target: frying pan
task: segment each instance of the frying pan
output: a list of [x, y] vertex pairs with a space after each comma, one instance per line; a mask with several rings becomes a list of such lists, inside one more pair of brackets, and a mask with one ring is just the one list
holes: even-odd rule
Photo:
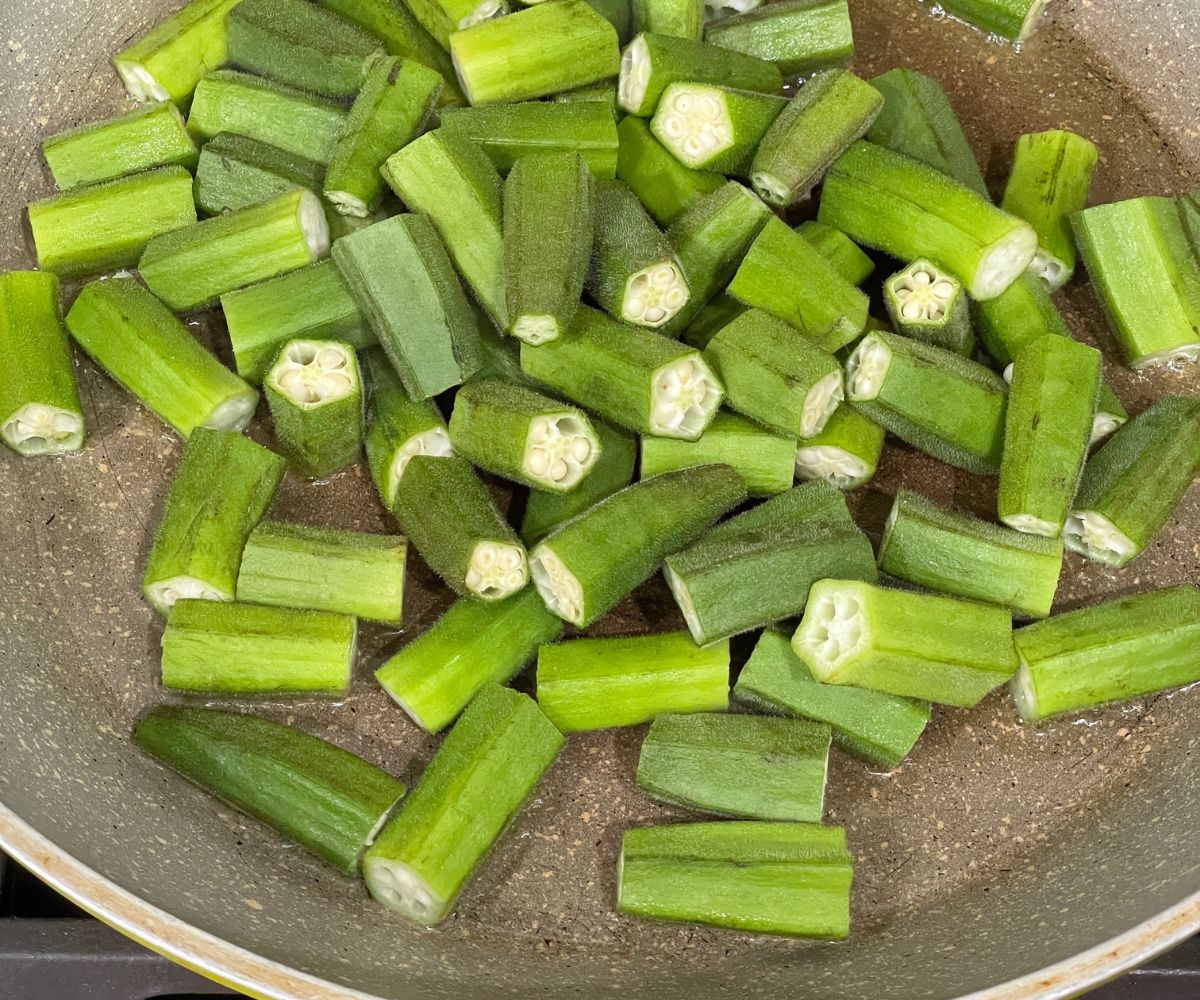
[[[181, 447], [160, 424], [84, 360], [79, 372], [90, 432], [85, 454], [61, 460], [0, 459], [0, 845], [88, 910], [151, 947], [254, 995], [291, 998], [626, 997], [688, 998], [781, 995], [820, 1000], [1059, 998], [1074, 995], [1169, 947], [1200, 927], [1200, 688], [1152, 698], [1039, 728], [1021, 726], [999, 693], [971, 711], [940, 711], [908, 763], [888, 777], [839, 756], [832, 763], [828, 820], [846, 825], [856, 858], [855, 933], [844, 945], [807, 944], [620, 917], [614, 913], [616, 855], [622, 828], [683, 815], [652, 804], [632, 787], [640, 730], [575, 736], [535, 798], [440, 929], [420, 930], [366, 899], [363, 889], [206, 797], [137, 753], [126, 738], [136, 716], [165, 697], [156, 684], [159, 623], [138, 595], [143, 557]], [[938, 77], [954, 101], [994, 185], [1002, 182], [1012, 141], [1023, 131], [1066, 126], [1096, 139], [1105, 155], [1094, 200], [1180, 192], [1200, 185], [1200, 8], [1194, 1], [1056, 0], [1048, 22], [1019, 56], [909, 0], [852, 1], [863, 75], [906, 63]], [[0, 25], [0, 266], [29, 266], [21, 208], [51, 189], [37, 152], [41, 137], [118, 110], [124, 102], [107, 57], [171, 9], [172, 0], [4, 0]], [[418, 771], [435, 748], [371, 682], [369, 670], [401, 637], [369, 634], [352, 696], [342, 703], [262, 703], [256, 709], [326, 736], [400, 774]], [[1200, 497], [1193, 493], [1150, 551], [1121, 573], [1069, 560], [1060, 606], [1200, 578]], [[889, 495], [903, 484], [986, 516], [993, 485], [895, 449], [856, 503], [864, 525], [878, 528]], [[389, 530], [366, 477], [354, 470], [317, 487], [287, 480], [274, 515], [365, 530]], [[602, 624], [611, 633], [683, 626], [664, 587], [646, 585]], [[1109, 377], [1132, 411], [1168, 390], [1198, 392], [1196, 371], [1137, 376], [1110, 365]], [[449, 599], [414, 558], [406, 631], [427, 628]], [[1076, 284], [1061, 297], [1074, 330], [1113, 353], [1088, 288]], [[220, 350], [219, 318], [199, 317], [195, 330]]]

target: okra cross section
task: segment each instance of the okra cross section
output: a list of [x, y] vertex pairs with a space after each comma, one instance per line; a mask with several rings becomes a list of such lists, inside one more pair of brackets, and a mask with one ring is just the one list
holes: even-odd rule
[[727, 174], [744, 175], [749, 171], [755, 151], [772, 124], [787, 104], [786, 99], [776, 95], [737, 90], [710, 84], [679, 82], [671, 84], [664, 90], [651, 124], [652, 132], [674, 156], [690, 168], [716, 171]]
[[922, 258], [889, 278], [884, 285], [884, 301], [889, 316], [898, 333], [969, 357], [973, 354], [975, 340], [967, 297], [962, 285], [956, 278]]
[[885, 437], [884, 428], [861, 413], [851, 405], [843, 403], [835, 410], [819, 433], [798, 443], [796, 455], [796, 475], [801, 481], [822, 480], [841, 490], [850, 490], [864, 484], [874, 476], [882, 450]]

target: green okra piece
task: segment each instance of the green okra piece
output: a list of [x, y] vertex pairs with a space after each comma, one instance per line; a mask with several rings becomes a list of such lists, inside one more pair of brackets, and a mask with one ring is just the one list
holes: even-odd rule
[[1005, 442], [1000, 472], [997, 510], [1000, 521], [1020, 531], [1059, 538], [1071, 508], [1087, 454], [1095, 418], [1103, 361], [1098, 350], [1066, 338], [1050, 335], [1039, 339], [1024, 347], [1015, 360], [1006, 421]]
[[463, 92], [471, 105], [530, 100], [615, 77], [620, 69], [619, 35], [611, 23], [584, 0], [566, 0], [562, 2], [540, 3], [499, 19], [489, 20], [452, 33], [448, 44]]
[[480, 311], [476, 309], [477, 329], [479, 335], [481, 358], [480, 368], [468, 381], [481, 380], [487, 378], [501, 378], [539, 388], [538, 383], [525, 375], [520, 366], [520, 341], [500, 333], [491, 322]]
[[749, 248], [771, 216], [770, 210], [746, 188], [733, 181], [727, 181], [717, 190], [698, 199], [674, 221], [667, 233], [689, 288], [689, 302], [665, 325], [664, 332], [673, 335], [683, 331], [706, 304], [728, 285]]
[[748, 311], [747, 307], [722, 291], [705, 305], [682, 333], [680, 339], [700, 350], [704, 350], [715, 336], [732, 321]]
[[809, 220], [796, 227], [796, 231], [820, 253], [843, 279], [853, 285], [861, 285], [874, 273], [875, 265], [873, 260], [842, 232], [816, 220]]
[[1200, 258], [1192, 251], [1175, 202], [1166, 198], [1139, 198], [1090, 208], [1075, 214], [1071, 219], [1079, 249], [1114, 336], [1128, 364], [1135, 369], [1177, 365], [1200, 358]]
[[493, 321], [501, 330], [508, 327], [505, 299], [501, 201], [502, 182], [494, 166], [478, 145], [439, 129], [421, 136], [391, 156], [382, 167], [384, 179], [412, 212], [425, 214], [431, 219], [460, 275]]
[[999, 375], [979, 364], [943, 348], [877, 330], [862, 339], [846, 362], [846, 397], [857, 409], [911, 446], [956, 467], [982, 475], [995, 474], [999, 470], [1003, 448], [1007, 385]]
[[886, 280], [883, 287], [885, 305], [893, 327], [898, 333], [910, 338], [937, 346], [969, 358], [973, 354], [975, 341], [967, 295], [961, 282], [926, 259], [919, 259]]
[[1013, 647], [1010, 612], [1006, 609], [944, 596], [887, 589], [864, 582], [822, 580], [812, 585], [802, 621], [791, 640], [792, 649], [817, 679], [825, 683], [853, 685], [900, 696], [964, 707], [972, 706], [1013, 676], [1018, 665]]
[[1087, 462], [1063, 535], [1067, 547], [1090, 559], [1118, 569], [1135, 559], [1153, 540], [1174, 511], [1200, 469], [1200, 400], [1168, 395], [1121, 427]]
[[618, 152], [618, 138], [614, 116], [610, 108], [597, 101], [562, 102], [530, 101], [526, 102], [444, 110], [441, 116], [441, 129], [446, 133], [477, 144], [502, 174], [507, 174], [519, 159], [537, 153], [579, 153], [590, 171], [598, 179], [610, 179], [615, 176]]
[[60, 307], [60, 282], [52, 273], [32, 271], [14, 271], [0, 275], [0, 352], [6, 363], [0, 375], [0, 440], [15, 452], [25, 457], [71, 453], [83, 449], [85, 420], [78, 393], [74, 368]]
[[263, 521], [251, 532], [243, 552], [237, 584], [236, 600], [247, 603], [333, 612], [398, 626], [402, 621], [407, 541], [402, 537], [323, 528], [279, 521]]
[[694, 542], [719, 517], [744, 500], [747, 494], [743, 479], [727, 465], [712, 465], [666, 473], [634, 484], [606, 498], [546, 536], [530, 553], [530, 569], [537, 589], [552, 612], [583, 629], [612, 608], [658, 569], [664, 558]]
[[161, 683], [169, 690], [217, 696], [247, 695], [344, 694], [349, 691], [357, 637], [357, 621], [349, 616], [326, 612], [187, 598], [176, 603], [170, 610], [162, 640]]
[[320, 195], [325, 170], [320, 164], [256, 140], [230, 133], [221, 133], [205, 144], [200, 154], [196, 171], [195, 198], [199, 210], [210, 217], [265, 203], [297, 189], [305, 189]]
[[408, 0], [407, 5], [418, 21], [443, 48], [448, 48], [451, 35], [457, 31], [508, 14], [510, 8], [506, 0]]
[[768, 629], [760, 637], [749, 660], [742, 670], [732, 692], [734, 700], [754, 709], [816, 720], [830, 725], [834, 745], [845, 752], [876, 766], [889, 770], [896, 768], [909, 754], [926, 727], [931, 715], [929, 704], [862, 688], [822, 683], [814, 678], [809, 669], [793, 650], [787, 635]]
[[98, 183], [160, 166], [181, 166], [191, 170], [196, 166], [198, 151], [176, 106], [168, 102], [156, 102], [142, 106], [124, 115], [85, 125], [52, 136], [43, 143], [43, 153], [56, 185], [62, 190]]
[[1013, 637], [1020, 665], [1009, 689], [1022, 720], [1033, 722], [1062, 713], [1083, 711], [1102, 705], [1200, 681], [1200, 591], [1190, 584], [1124, 597], [1070, 612], [1017, 630]]
[[153, 542], [143, 580], [143, 595], [165, 617], [179, 599], [233, 601], [243, 548], [250, 533], [267, 510], [286, 469], [286, 460], [238, 433], [197, 427], [189, 437], [173, 480]]
[[633, 478], [637, 455], [637, 446], [633, 437], [626, 432], [597, 421], [592, 421], [599, 443], [599, 455], [587, 476], [569, 493], [532, 489], [527, 500], [520, 533], [524, 542], [531, 546], [562, 524], [629, 484]]
[[137, 723], [131, 738], [140, 749], [213, 796], [274, 829], [349, 876], [358, 874], [360, 857], [406, 792], [404, 783], [365, 760], [333, 744], [292, 727], [247, 714], [179, 706], [159, 706]]
[[768, 426], [796, 437], [807, 439], [820, 432], [844, 396], [843, 374], [836, 357], [798, 335], [792, 327], [759, 309], [751, 309], [729, 323], [714, 336], [704, 351], [704, 357], [724, 386], [729, 407]]
[[1037, 235], [1028, 224], [999, 209], [981, 195], [930, 166], [886, 148], [860, 140], [841, 156], [826, 174], [818, 219], [841, 230], [862, 245], [879, 249], [908, 262], [925, 257], [960, 280], [974, 299], [985, 300], [1001, 294], [1031, 263], [1037, 247]]
[[1089, 443], [1093, 445], [1105, 441], [1129, 420], [1128, 413], [1110, 385], [1102, 377], [1098, 396], [1097, 407]]
[[640, 33], [647, 33], [699, 42], [704, 35], [705, 11], [705, 0], [632, 0], [634, 29]]
[[842, 827], [790, 822], [720, 821], [629, 829], [624, 833], [618, 869], [618, 910], [625, 914], [795, 937], [840, 940], [849, 936], [853, 864]]
[[356, 301], [333, 260], [325, 260], [306, 267], [221, 296], [220, 301], [238, 374], [251, 383], [259, 384], [285, 342], [296, 339], [344, 341], [359, 349], [373, 347], [377, 341], [373, 330], [359, 309]]
[[424, 131], [444, 88], [443, 80], [437, 72], [414, 60], [403, 60], [391, 56], [374, 60], [354, 101], [345, 129], [337, 140], [323, 183], [324, 196], [341, 214], [367, 219], [378, 207], [387, 188], [380, 171], [387, 158]]
[[981, 170], [959, 120], [942, 87], [935, 79], [910, 68], [898, 67], [872, 79], [871, 84], [884, 95], [884, 105], [867, 135], [868, 140], [926, 164], [974, 191], [984, 199], [991, 197]]
[[156, 236], [147, 243], [138, 265], [139, 273], [152, 292], [177, 313], [216, 302], [221, 295], [300, 268], [325, 256], [330, 249], [329, 230], [319, 198], [308, 190], [296, 190], [264, 203], [196, 223]]
[[726, 178], [715, 172], [694, 170], [684, 165], [658, 141], [645, 119], [630, 115], [623, 118], [617, 127], [619, 143], [616, 177], [629, 187], [653, 218], [661, 225], [671, 225], [685, 211], [705, 195], [723, 187]]
[[870, 303], [866, 295], [843, 278], [829, 261], [802, 236], [789, 228], [782, 220], [775, 218], [768, 221], [748, 250], [729, 285], [727, 293], [744, 304], [769, 313], [798, 330], [804, 338], [826, 351], [836, 351], [857, 339], [864, 329]]
[[651, 122], [651, 130], [668, 151], [688, 168], [714, 171], [737, 176], [748, 176], [755, 151], [773, 123], [787, 105], [787, 100], [780, 96], [733, 89], [705, 83], [677, 82], [666, 86]]
[[883, 105], [883, 97], [870, 84], [845, 69], [829, 69], [818, 74], [803, 85], [769, 128], [754, 154], [750, 172], [750, 180], [756, 192], [768, 204], [782, 208], [794, 205], [807, 198], [828, 168], [852, 143], [865, 135]]
[[789, 718], [771, 718], [751, 715], [706, 713], [693, 715], [661, 714], [654, 720], [641, 747], [636, 777], [638, 786], [657, 799], [707, 813], [751, 819], [802, 822], [820, 822], [823, 810], [831, 731], [829, 725]]
[[591, 308], [581, 305], [570, 328], [558, 339], [536, 347], [521, 344], [521, 367], [527, 376], [610, 422], [642, 434], [695, 440], [704, 432], [722, 402], [724, 391], [698, 351], [671, 339], [621, 323]]
[[110, 270], [136, 266], [143, 250], [154, 237], [197, 221], [192, 192], [192, 177], [186, 168], [175, 166], [160, 168], [90, 186], [78, 188], [29, 204], [28, 213], [39, 268], [63, 277], [78, 277]]
[[1018, 45], [1028, 39], [1036, 30], [1050, 0], [946, 0], [942, 5], [944, 12], [967, 23], [990, 35], [1006, 39]]
[[638, 725], [666, 712], [689, 713], [724, 711], [728, 708], [730, 658], [728, 641], [699, 648], [684, 631], [624, 638], [584, 638], [540, 646], [537, 661], [537, 701], [543, 712], [564, 733]]
[[590, 266], [586, 281], [587, 290], [599, 305], [619, 320], [653, 329], [664, 326], [687, 305], [690, 292], [670, 241], [649, 216], [631, 190], [619, 180], [596, 184], [593, 243]]
[[1084, 137], [1063, 129], [1022, 135], [1017, 143], [1012, 167], [1001, 204], [1003, 209], [1030, 223], [1038, 234], [1039, 246], [1030, 269], [1053, 291], [1065, 284], [1075, 274], [1076, 248], [1070, 221], [1072, 215], [1085, 208], [1099, 156], [1096, 146]]
[[704, 644], [754, 629], [800, 614], [812, 586], [821, 579], [876, 581], [875, 555], [868, 539], [853, 523], [818, 520], [797, 511], [798, 504], [784, 494], [782, 503], [770, 502], [753, 510], [748, 522], [737, 516], [686, 549], [667, 558], [663, 573], [695, 641]]
[[710, 529], [703, 537], [707, 540], [715, 540], [724, 537], [735, 536], [744, 532], [766, 530], [784, 522], [795, 525], [813, 523], [821, 523], [855, 527], [844, 495], [834, 487], [822, 482], [809, 482], [793, 488], [743, 512]]
[[560, 337], [576, 313], [588, 271], [594, 232], [593, 182], [585, 159], [577, 152], [564, 151], [526, 155], [517, 160], [505, 183], [503, 204], [504, 282], [510, 333], [522, 341], [535, 345]]
[[854, 40], [847, 0], [780, 0], [710, 22], [706, 29], [706, 40], [711, 44], [774, 62], [784, 77], [804, 76], [827, 68], [847, 65], [854, 53]]
[[481, 689], [448, 735], [397, 816], [386, 825], [364, 857], [361, 869], [368, 889], [374, 898], [420, 924], [435, 925], [446, 917], [471, 874], [507, 828], [563, 746], [563, 737], [527, 696], [491, 683]]
[[562, 620], [548, 611], [533, 587], [504, 600], [488, 603], [463, 598], [453, 603], [434, 625], [390, 657], [374, 675], [387, 694], [424, 730], [435, 733], [451, 723], [486, 683], [506, 684], [534, 658], [540, 645], [557, 640], [564, 628]]
[[198, 427], [240, 431], [250, 422], [258, 402], [258, 392], [219, 362], [161, 301], [130, 275], [124, 275], [91, 282], [83, 288], [65, 319], [73, 339], [117, 382], [186, 439]]
[[866, 483], [874, 476], [883, 447], [885, 436], [885, 429], [847, 403], [842, 403], [831, 414], [824, 427], [818, 434], [799, 442], [796, 455], [796, 477], [803, 481], [822, 480], [839, 489], [851, 490]]
[[470, 305], [456, 275], [446, 249], [432, 221], [425, 215], [403, 214], [374, 225], [334, 243], [333, 258], [408, 393], [415, 398], [429, 398], [468, 379], [480, 366], [478, 327]]
[[633, 23], [634, 19], [632, 0], [587, 0], [588, 4], [611, 24], [617, 32], [619, 44], [623, 46], [630, 40], [634, 33]]
[[115, 56], [112, 62], [130, 97], [136, 102], [167, 101], [183, 106], [191, 96], [200, 79], [227, 60], [228, 30], [227, 22], [229, 13], [238, 0], [192, 0], [172, 15], [161, 21]]
[[410, 458], [396, 487], [391, 511], [412, 545], [427, 563], [455, 593], [485, 601], [499, 601], [524, 588], [530, 577], [526, 550], [497, 509], [488, 491], [469, 463], [458, 455], [438, 456], [419, 454]]
[[728, 464], [744, 478], [750, 496], [765, 496], [779, 493], [791, 488], [794, 474], [796, 439], [763, 426], [735, 413], [720, 412], [699, 439], [690, 441], [648, 436], [641, 439], [640, 478], [645, 479], [669, 471], [713, 464]]
[[618, 84], [618, 102], [623, 111], [635, 116], [652, 117], [666, 88], [675, 82], [708, 83], [748, 91], [777, 95], [782, 88], [782, 75], [772, 62], [688, 38], [643, 29], [623, 51]]
[[940, 506], [910, 491], [898, 491], [879, 546], [878, 565], [882, 573], [935, 591], [1006, 608], [1018, 614], [1043, 619], [1052, 609], [1062, 565], [1063, 540], [1018, 532]]

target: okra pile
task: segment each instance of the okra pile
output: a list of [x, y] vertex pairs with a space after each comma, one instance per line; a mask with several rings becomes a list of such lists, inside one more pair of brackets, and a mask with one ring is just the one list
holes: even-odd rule
[[[621, 913], [834, 940], [849, 934], [852, 863], [842, 828], [821, 824], [830, 746], [884, 771], [910, 755], [936, 706], [972, 706], [1004, 684], [1027, 723], [1200, 680], [1200, 590], [1184, 585], [1053, 615], [1065, 550], [1120, 571], [1153, 542], [1200, 469], [1200, 400], [1172, 394], [1130, 418], [1104, 377], [1101, 352], [1073, 337], [1053, 298], [1083, 263], [1126, 366], [1177, 367], [1200, 356], [1200, 193], [1087, 206], [1099, 151], [1088, 138], [1058, 129], [1020, 137], [1002, 197], [996, 200], [938, 82], [904, 67], [866, 81], [849, 70], [854, 38], [847, 1], [547, 0], [513, 10], [502, 0], [195, 0], [114, 57], [136, 110], [46, 139], [43, 153], [59, 192], [28, 206], [38, 269], [0, 275], [0, 436], [21, 457], [60, 455], [86, 447], [71, 341], [185, 442], [144, 569], [144, 599], [163, 619], [161, 683], [182, 698], [345, 696], [352, 688], [359, 622], [401, 626], [409, 545], [458, 598], [428, 631], [401, 638], [374, 678], [417, 727], [446, 736], [414, 788], [316, 736], [245, 713], [184, 705], [152, 710], [133, 732], [143, 750], [365, 884], [374, 898], [422, 924], [438, 924], [574, 732], [648, 724], [635, 779], [647, 795], [712, 819], [627, 830], [612, 882]], [[997, 482], [995, 519], [984, 520], [900, 490], [877, 547], [854, 520], [845, 495], [871, 481], [887, 439]], [[398, 534], [366, 534], [272, 519], [271, 503], [284, 475], [319, 481], [356, 466], [361, 456]], [[659, 571], [679, 608], [678, 631], [612, 638], [587, 631]], [[1017, 42], [1035, 28], [1043, 0], [941, 0], [946, 11]], [[182, 321], [198, 309], [222, 316], [228, 339], [212, 354]], [[733, 670], [730, 638], [757, 633], [749, 663]], [[536, 661], [536, 701], [506, 685]], [[243, 433], [258, 413], [271, 435], [271, 448]]]

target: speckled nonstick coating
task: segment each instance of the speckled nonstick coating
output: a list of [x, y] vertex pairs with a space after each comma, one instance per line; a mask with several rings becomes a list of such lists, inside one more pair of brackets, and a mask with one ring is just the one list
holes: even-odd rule
[[[857, 863], [854, 937], [843, 945], [807, 944], [627, 918], [614, 913], [616, 854], [624, 827], [684, 815], [652, 804], [632, 783], [641, 729], [576, 736], [511, 833], [471, 883], [451, 920], [437, 930], [420, 930], [368, 901], [364, 889], [186, 785], [134, 751], [126, 736], [138, 713], [166, 698], [156, 683], [159, 621], [138, 595], [141, 564], [181, 446], [173, 436], [85, 360], [79, 367], [90, 432], [85, 454], [60, 461], [0, 457], [0, 801], [0, 838], [27, 863], [145, 941], [269, 996], [340, 997], [593, 996], [682, 998], [759, 995], [842, 999], [1070, 996], [1200, 925], [1200, 689], [1154, 698], [1042, 728], [1021, 726], [1000, 694], [971, 711], [940, 710], [907, 764], [888, 777], [838, 755], [831, 767], [828, 821], [846, 824]], [[852, 0], [863, 75], [906, 63], [936, 75], [954, 99], [994, 187], [1002, 183], [1012, 142], [1021, 131], [1068, 126], [1096, 139], [1104, 156], [1094, 199], [1178, 193], [1200, 185], [1200, 8], [1190, 0], [1145, 4], [1113, 0], [1056, 0], [1041, 31], [1019, 56], [909, 0]], [[28, 266], [22, 205], [52, 189], [37, 152], [41, 138], [124, 106], [108, 57], [171, 7], [160, 0], [9, 0], [0, 17], [0, 266]], [[415, 558], [404, 635], [369, 631], [353, 694], [343, 703], [262, 704], [261, 711], [321, 733], [399, 773], [419, 772], [437, 745], [388, 701], [369, 676], [383, 652], [430, 625], [449, 597]], [[1121, 573], [1069, 559], [1060, 605], [1200, 578], [1200, 498], [1195, 491], [1149, 552]], [[902, 484], [987, 515], [994, 485], [895, 447], [858, 503], [865, 524], [877, 530], [891, 493]], [[273, 514], [369, 531], [390, 529], [361, 468], [320, 486], [287, 479]], [[665, 588], [655, 581], [626, 602], [595, 631], [634, 632], [682, 625]], [[1167, 390], [1196, 393], [1198, 372], [1136, 376], [1109, 363], [1112, 383], [1133, 411]], [[1089, 289], [1077, 283], [1061, 296], [1074, 330], [1114, 354]], [[219, 319], [199, 324], [219, 344]]]

